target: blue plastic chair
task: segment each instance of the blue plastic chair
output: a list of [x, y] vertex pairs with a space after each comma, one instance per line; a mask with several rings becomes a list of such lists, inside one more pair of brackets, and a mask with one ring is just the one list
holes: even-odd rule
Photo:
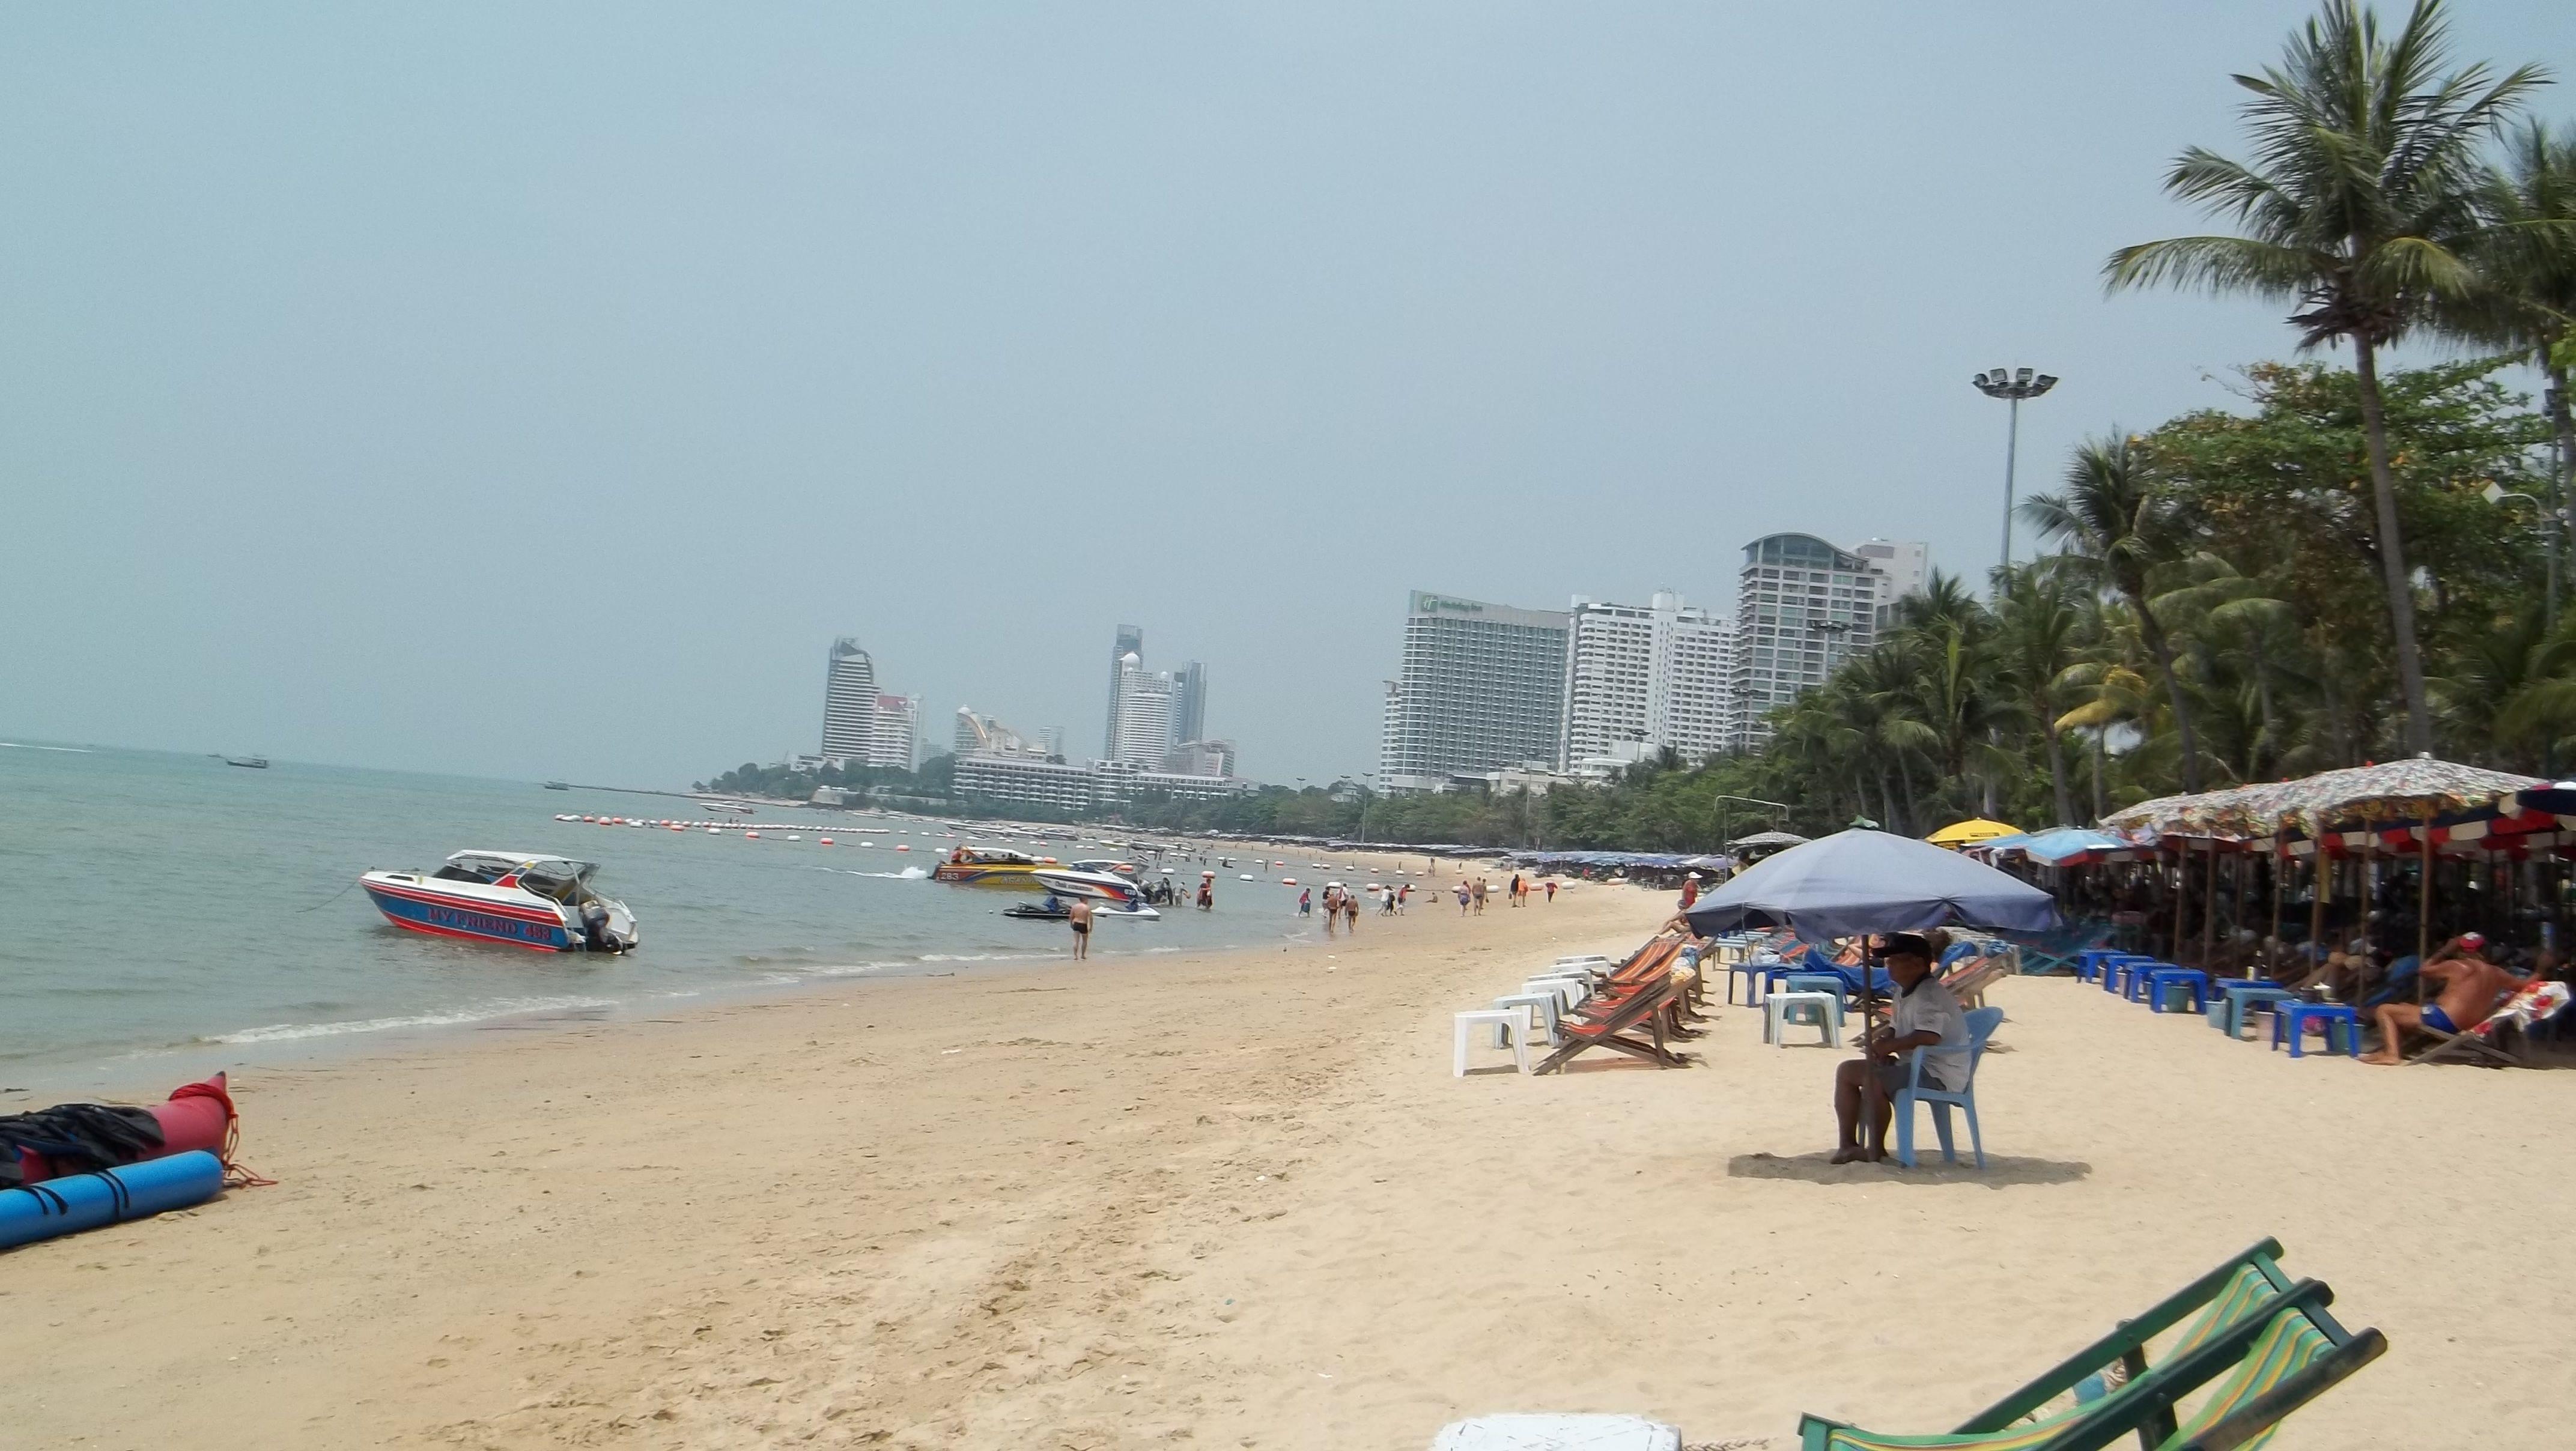
[[1974, 1094], [1974, 1077], [1989, 1038], [2004, 1018], [2002, 1008], [1988, 1007], [1968, 1011], [1965, 1016], [1969, 1037], [1968, 1082], [1956, 1092], [1925, 1086], [1923, 1076], [1927, 1047], [1912, 1050], [1907, 1085], [1894, 1097], [1893, 1110], [1898, 1139], [1896, 1156], [1903, 1167], [1916, 1167], [1914, 1140], [1915, 1107], [1918, 1103], [1930, 1109], [1944, 1162], [1956, 1163], [1949, 1111], [1953, 1105], [1964, 1111], [1976, 1167], [1982, 1171], [1986, 1165]]

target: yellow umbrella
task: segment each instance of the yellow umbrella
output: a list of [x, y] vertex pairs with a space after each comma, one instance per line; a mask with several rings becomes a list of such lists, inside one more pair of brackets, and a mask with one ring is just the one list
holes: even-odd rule
[[2021, 834], [2021, 829], [2004, 823], [1980, 818], [1962, 821], [1943, 828], [1924, 839], [1931, 843], [1952, 849], [1989, 840]]

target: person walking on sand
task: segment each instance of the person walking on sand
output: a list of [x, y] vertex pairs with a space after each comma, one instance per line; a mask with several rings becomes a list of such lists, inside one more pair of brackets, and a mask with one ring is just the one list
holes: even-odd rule
[[1520, 906], [1523, 887], [1523, 881], [1520, 875], [1516, 872], [1511, 879], [1507, 888], [1507, 905], [1516, 908]]
[[1403, 915], [1409, 906], [1410, 886], [1409, 882], [1397, 888], [1395, 895], [1395, 908], [1399, 916]]
[[1558, 884], [1553, 878], [1545, 882], [1545, 894], [1547, 902], [1551, 905], [1557, 892]]
[[1487, 880], [1480, 876], [1472, 881], [1472, 895], [1475, 914], [1481, 915], [1486, 906], [1489, 894]]
[[1076, 960], [1087, 960], [1087, 948], [1093, 922], [1093, 910], [1088, 900], [1077, 897], [1069, 906], [1068, 920], [1073, 936], [1074, 948], [1073, 955]]
[[1468, 915], [1471, 898], [1471, 890], [1466, 880], [1462, 878], [1455, 889], [1455, 893], [1462, 917]]

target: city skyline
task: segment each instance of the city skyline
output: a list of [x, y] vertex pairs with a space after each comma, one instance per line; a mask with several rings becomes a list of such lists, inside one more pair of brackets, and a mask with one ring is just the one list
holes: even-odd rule
[[[2051, 488], [2078, 440], [2244, 403], [2234, 368], [2293, 355], [2273, 305], [2163, 291], [2104, 297], [2100, 267], [2115, 248], [2208, 225], [2158, 187], [2179, 146], [2228, 143], [2241, 72], [2312, 9], [2255, 1], [2051, 11], [1887, 9], [1854, 45], [1846, 15], [1788, 6], [1625, 11], [1302, 7], [1258, 16], [1106, 6], [1058, 16], [958, 12], [927, 24], [860, 9], [720, 24], [637, 6], [612, 57], [579, 14], [527, 10], [500, 45], [474, 12], [347, 8], [289, 26], [226, 7], [159, 22], [96, 7], [21, 8], [0, 51], [0, 159], [25, 222], [0, 238], [11, 323], [0, 343], [14, 560], [0, 575], [0, 733], [472, 774], [662, 784], [810, 748], [816, 634], [864, 623], [880, 673], [910, 692], [1098, 743], [1106, 625], [1148, 621], [1156, 660], [1206, 660], [1224, 687], [1216, 729], [1268, 780], [1368, 771], [1391, 618], [1417, 582], [1494, 600], [1725, 598], [1740, 540], [1793, 529], [1918, 539], [1974, 583], [1994, 560], [2007, 419], [1968, 379], [2002, 363], [2064, 380], [2020, 410], [2020, 486]], [[2570, 8], [2497, 0], [2455, 12], [2463, 55], [2576, 54]], [[473, 598], [576, 625], [579, 660], [431, 628]], [[1873, 156], [1908, 246], [1848, 226], [1843, 160]], [[1864, 103], [1818, 112], [1801, 87], [1826, 63]], [[1995, 145], [1994, 94], [2015, 96], [2011, 147]], [[590, 679], [654, 706], [604, 712]], [[1743, 197], [1779, 199], [1748, 227]]]

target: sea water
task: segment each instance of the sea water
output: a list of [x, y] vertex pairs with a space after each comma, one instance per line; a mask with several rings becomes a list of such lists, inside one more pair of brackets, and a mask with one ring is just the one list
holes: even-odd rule
[[[766, 806], [757, 818], [710, 818], [683, 798], [279, 762], [264, 770], [233, 767], [216, 758], [108, 749], [76, 750], [0, 744], [0, 1085], [175, 1077], [333, 1042], [353, 1047], [423, 1031], [578, 1020], [686, 1006], [690, 1000], [841, 978], [957, 972], [1068, 955], [1069, 929], [999, 915], [1037, 894], [933, 883], [926, 873], [962, 840], [934, 821]], [[600, 863], [595, 885], [636, 911], [644, 943], [629, 956], [545, 952], [422, 935], [388, 925], [353, 881], [366, 869], [426, 870], [466, 848], [553, 855]], [[1293, 889], [1220, 870], [1217, 912], [1166, 908], [1160, 921], [1105, 920], [1094, 934], [1097, 956], [1259, 943], [1297, 934]], [[795, 823], [760, 837], [555, 821], [557, 813]], [[1071, 834], [1045, 848], [1063, 859], [1117, 854]], [[1201, 863], [1172, 859], [1179, 881], [1194, 882]]]

